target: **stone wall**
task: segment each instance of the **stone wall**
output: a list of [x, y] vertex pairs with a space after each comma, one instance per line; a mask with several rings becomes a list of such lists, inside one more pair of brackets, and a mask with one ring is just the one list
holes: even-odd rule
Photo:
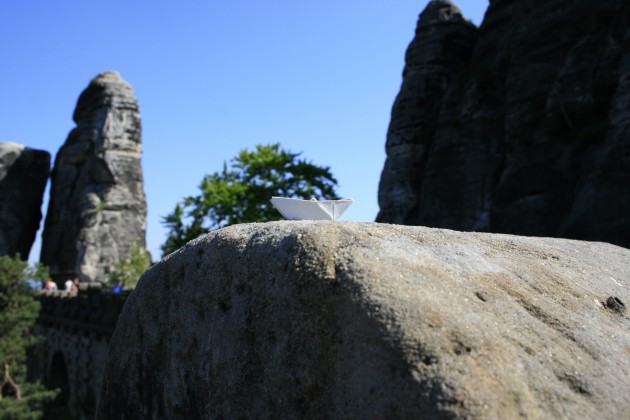
[[31, 375], [50, 386], [62, 389], [62, 393], [55, 402], [45, 408], [49, 416], [57, 416], [69, 415], [73, 418], [93, 419], [109, 346], [110, 338], [115, 328], [118, 317], [129, 293], [117, 295], [105, 292], [75, 293], [57, 292], [39, 295], [42, 307], [38, 321], [33, 330], [35, 334], [44, 338], [43, 344], [32, 362]]

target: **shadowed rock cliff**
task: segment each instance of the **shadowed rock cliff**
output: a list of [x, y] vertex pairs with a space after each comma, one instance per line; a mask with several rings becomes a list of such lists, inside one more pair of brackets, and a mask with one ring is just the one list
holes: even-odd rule
[[132, 88], [116, 72], [105, 72], [94, 78], [79, 98], [73, 118], [77, 126], [71, 132], [57, 155], [52, 175], [51, 196], [44, 229], [41, 257], [41, 261], [50, 267], [51, 273], [57, 280], [69, 275], [78, 275], [81, 282], [104, 282], [115, 263], [130, 255], [133, 245], [145, 246], [146, 204], [141, 163], [141, 126], [139, 108]]
[[624, 303], [630, 302], [630, 251], [613, 245], [551, 238], [534, 238], [371, 223], [287, 221], [230, 226], [193, 241], [147, 271], [128, 299], [113, 334], [96, 417], [103, 419], [172, 418], [472, 418], [622, 418], [630, 411], [629, 374], [630, 322]]
[[[400, 158], [389, 151], [379, 190], [379, 221], [541, 236], [557, 236], [606, 241], [630, 247], [630, 64], [630, 6], [624, 0], [582, 1], [495, 0], [490, 3], [471, 55], [467, 51], [461, 54], [461, 66], [445, 89], [437, 116], [417, 128], [416, 133], [427, 133], [421, 152], [411, 149], [403, 159], [413, 164], [414, 171], [396, 172]], [[412, 185], [413, 194], [404, 195], [411, 201], [403, 203], [402, 196], [386, 186], [405, 184]], [[409, 48], [416, 61], [425, 60], [431, 49]], [[424, 101], [426, 94], [409, 93], [404, 81], [400, 95]], [[392, 113], [392, 124], [402, 117], [395, 104]], [[420, 18], [418, 33], [422, 33], [426, 25]], [[430, 2], [427, 11], [445, 2]], [[424, 40], [417, 36], [412, 45]]]
[[0, 255], [8, 255], [13, 256], [18, 252], [24, 260], [28, 259], [29, 254], [42, 218], [41, 207], [45, 188], [49, 177], [51, 158], [49, 152], [31, 149], [21, 145], [9, 142], [0, 143]]
[[460, 73], [468, 64], [477, 34], [477, 28], [464, 18], [458, 8], [449, 1], [432, 1], [420, 16], [414, 39], [407, 49], [401, 90], [393, 106], [391, 122], [388, 130], [386, 143], [387, 159], [379, 187], [379, 201], [382, 205], [378, 220], [385, 220], [391, 223], [412, 224], [416, 217], [422, 176], [426, 163], [427, 151], [435, 135], [436, 123], [443, 98], [454, 77]]

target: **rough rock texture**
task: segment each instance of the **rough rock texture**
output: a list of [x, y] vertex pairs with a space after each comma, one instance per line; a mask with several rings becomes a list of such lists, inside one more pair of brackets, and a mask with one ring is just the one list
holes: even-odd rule
[[[400, 158], [390, 153], [382, 175], [379, 199], [381, 209], [377, 221], [542, 236], [556, 236], [606, 241], [630, 247], [630, 63], [630, 5], [625, 0], [579, 1], [494, 0], [490, 3], [471, 56], [466, 50], [461, 53], [462, 60], [470, 59], [447, 86], [437, 116], [416, 127], [416, 133], [428, 133], [420, 150], [410, 149], [406, 161], [420, 161], [415, 171], [394, 171]], [[394, 105], [392, 119], [398, 126], [413, 125], [413, 118], [404, 116]], [[417, 57], [406, 61], [420, 61], [432, 56], [432, 47], [409, 49]], [[410, 183], [415, 193], [403, 194], [386, 186]], [[404, 82], [400, 95], [423, 102], [427, 95], [407, 93]], [[420, 18], [418, 32], [422, 34], [426, 26]], [[416, 119], [426, 111], [422, 110], [414, 114]]]
[[623, 418], [630, 411], [630, 320], [624, 305], [630, 302], [630, 251], [610, 244], [481, 233], [466, 233], [421, 227], [351, 222], [273, 222], [232, 226], [196, 239], [147, 271], [127, 301], [113, 335], [97, 412], [97, 418], [498, 418]]
[[0, 255], [9, 255], [14, 256], [17, 252], [25, 260], [27, 259], [42, 217], [41, 208], [44, 192], [49, 177], [51, 157], [49, 153], [45, 151], [32, 149], [15, 143], [5, 142], [0, 144]]
[[44, 419], [56, 419], [93, 420], [95, 415], [97, 401], [104, 372], [110, 340], [128, 293], [114, 294], [109, 291], [92, 290], [73, 294], [61, 291], [50, 293], [42, 293], [38, 297], [41, 307], [37, 321], [30, 331], [42, 340], [41, 345], [29, 360], [28, 370], [30, 377], [40, 379], [48, 386], [62, 389], [62, 402], [44, 407]]
[[81, 282], [104, 282], [115, 263], [128, 256], [134, 244], [145, 247], [146, 208], [141, 161], [141, 127], [139, 109], [132, 87], [115, 72], [105, 72], [94, 78], [79, 98], [73, 118], [77, 125], [71, 132], [57, 155], [52, 175], [51, 196], [43, 236], [41, 261], [50, 267], [51, 273], [56, 280], [63, 280], [65, 276], [78, 275]]
[[401, 90], [393, 106], [392, 116], [387, 135], [386, 149], [388, 158], [386, 161], [379, 187], [379, 199], [381, 203], [381, 212], [378, 217], [391, 223], [412, 224], [416, 214], [423, 171], [426, 164], [426, 150], [435, 134], [435, 122], [438, 117], [443, 96], [454, 78], [468, 64], [477, 35], [477, 28], [463, 17], [459, 9], [449, 1], [431, 1], [419, 18], [415, 37], [407, 50]]

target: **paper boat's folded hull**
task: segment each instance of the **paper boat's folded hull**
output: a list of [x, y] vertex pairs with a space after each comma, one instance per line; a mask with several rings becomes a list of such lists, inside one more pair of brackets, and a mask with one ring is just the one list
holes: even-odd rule
[[353, 202], [353, 199], [333, 200], [324, 200], [320, 201], [312, 200], [307, 200], [279, 197], [272, 197], [271, 202], [274, 207], [288, 220], [337, 220]]

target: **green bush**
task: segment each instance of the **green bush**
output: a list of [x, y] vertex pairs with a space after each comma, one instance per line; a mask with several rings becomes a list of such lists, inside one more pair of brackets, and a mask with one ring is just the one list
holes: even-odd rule
[[142, 247], [134, 244], [130, 257], [117, 263], [114, 270], [110, 276], [110, 284], [113, 286], [120, 286], [126, 289], [134, 289], [140, 277], [152, 264], [151, 257], [148, 251]]

